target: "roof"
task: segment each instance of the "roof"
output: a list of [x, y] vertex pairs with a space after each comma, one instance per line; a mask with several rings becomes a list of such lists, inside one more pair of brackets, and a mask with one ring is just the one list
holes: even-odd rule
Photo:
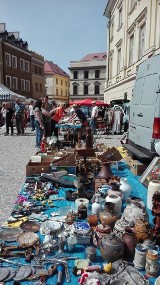
[[98, 60], [102, 60], [106, 58], [107, 56], [106, 52], [101, 52], [103, 53], [96, 53], [88, 54], [83, 58], [79, 61], [85, 61]]
[[0, 99], [3, 100], [7, 100], [19, 98], [23, 100], [24, 98], [25, 100], [25, 96], [20, 95], [12, 91], [2, 84], [0, 84]]
[[56, 74], [66, 77], [70, 78], [69, 77], [69, 75], [62, 69], [56, 64], [55, 64], [51, 61], [45, 61], [44, 68], [44, 69], [45, 74]]

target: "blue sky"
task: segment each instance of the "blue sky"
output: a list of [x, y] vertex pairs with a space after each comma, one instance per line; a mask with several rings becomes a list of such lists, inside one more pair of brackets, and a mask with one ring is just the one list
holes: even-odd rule
[[51, 60], [67, 72], [69, 73], [68, 67], [70, 66], [70, 61], [78, 61], [89, 53], [102, 52], [106, 51], [107, 47], [107, 18], [103, 14], [108, 0], [0, 0], [0, 21], [6, 23], [6, 27], [7, 31], [19, 31], [22, 39], [27, 41], [29, 45], [29, 49], [35, 51], [44, 56], [46, 60]]

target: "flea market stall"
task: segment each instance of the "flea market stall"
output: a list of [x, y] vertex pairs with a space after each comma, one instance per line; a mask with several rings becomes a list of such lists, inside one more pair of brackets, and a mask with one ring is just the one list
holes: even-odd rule
[[[47, 145], [44, 150], [33, 155], [26, 166], [26, 179], [13, 207], [12, 211], [8, 219], [0, 228], [0, 280], [1, 284], [75, 284], [138, 284], [154, 284], [159, 285], [155, 281], [159, 274], [159, 250], [160, 238], [159, 234], [160, 228], [159, 218], [160, 194], [160, 185], [159, 180], [147, 180], [148, 171], [146, 167], [144, 180], [149, 182], [148, 190], [139, 179], [139, 164], [127, 157], [125, 160], [123, 149], [113, 147], [109, 149], [105, 144], [88, 145], [82, 145], [75, 144], [75, 148], [51, 149]], [[130, 168], [131, 164], [137, 166], [135, 175]]]

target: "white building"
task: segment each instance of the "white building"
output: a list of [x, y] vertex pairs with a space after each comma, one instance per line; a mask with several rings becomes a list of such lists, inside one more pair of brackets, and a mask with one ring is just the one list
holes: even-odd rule
[[140, 63], [150, 56], [160, 53], [160, 0], [109, 0], [105, 10], [104, 14], [108, 19], [108, 51], [106, 85], [104, 91], [104, 101], [108, 103], [113, 100], [118, 99], [131, 99], [137, 70]]
[[105, 84], [106, 76], [106, 52], [102, 52], [104, 53], [99, 53], [89, 54], [87, 55], [79, 61], [72, 61], [71, 60], [69, 69], [70, 71], [70, 101], [74, 100], [75, 99], [79, 99], [92, 98], [96, 100], [104, 100], [104, 92], [103, 92]]

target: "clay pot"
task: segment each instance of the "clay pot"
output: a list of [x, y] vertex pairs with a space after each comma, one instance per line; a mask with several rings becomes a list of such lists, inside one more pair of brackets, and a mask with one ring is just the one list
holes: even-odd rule
[[144, 240], [149, 238], [150, 234], [150, 226], [148, 222], [143, 220], [144, 219], [139, 219], [135, 224], [134, 228], [135, 234], [139, 242], [143, 242]]
[[112, 228], [113, 228], [115, 223], [118, 219], [118, 214], [117, 216], [114, 212], [115, 204], [111, 202], [106, 202], [105, 204], [105, 208], [100, 212], [99, 217], [100, 221], [102, 224], [103, 225], [107, 225], [111, 227]]
[[133, 229], [134, 228], [128, 227], [126, 227], [123, 236], [123, 240], [125, 247], [125, 251], [124, 253], [125, 257], [130, 258], [132, 258], [133, 260], [135, 253], [135, 248], [138, 242], [137, 238]]
[[100, 172], [98, 173], [98, 177], [107, 178], [113, 175], [110, 164], [110, 162], [103, 162], [101, 168]]
[[123, 258], [122, 257], [124, 253], [124, 244], [119, 238], [114, 235], [114, 233], [112, 233], [102, 238], [100, 245], [100, 249], [103, 259], [109, 263], [109, 262], [113, 262], [121, 258]]

